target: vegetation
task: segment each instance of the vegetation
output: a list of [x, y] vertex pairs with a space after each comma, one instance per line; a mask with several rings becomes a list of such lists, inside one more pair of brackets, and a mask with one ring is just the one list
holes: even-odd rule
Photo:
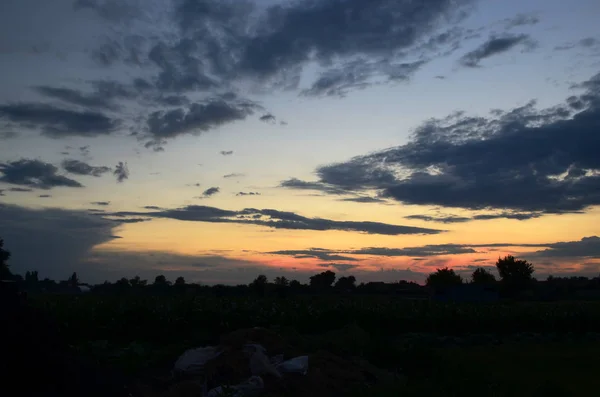
[[[336, 277], [334, 272], [326, 271], [311, 277], [308, 286], [279, 276], [271, 282], [262, 274], [249, 284], [229, 287], [189, 284], [182, 276], [171, 282], [161, 274], [150, 283], [138, 277], [92, 286], [88, 293], [80, 293], [81, 282], [75, 272], [65, 281], [40, 280], [37, 271], [27, 272], [24, 277], [9, 275], [29, 293], [30, 303], [55, 321], [60, 335], [81, 353], [131, 374], [155, 368], [168, 368], [179, 354], [187, 348], [217, 343], [219, 336], [238, 329], [260, 326], [274, 330], [302, 351], [327, 351], [343, 357], [359, 357], [381, 368], [403, 373], [406, 377], [401, 383], [380, 391], [371, 390], [357, 395], [456, 396], [537, 396], [550, 390], [557, 395], [582, 396], [584, 389], [593, 387], [594, 357], [600, 350], [600, 301], [580, 292], [600, 292], [600, 279], [550, 277], [543, 282], [533, 279], [534, 267], [530, 263], [508, 256], [497, 261], [499, 280], [485, 268], [474, 269], [469, 283], [449, 268], [438, 269], [428, 277], [426, 286], [404, 281], [392, 283], [357, 283], [353, 276]], [[483, 304], [476, 299], [466, 304], [436, 300], [436, 292], [472, 286], [499, 291], [499, 300]], [[579, 369], [568, 373], [580, 381], [585, 374], [589, 374], [588, 383], [571, 385], [564, 377], [565, 363]], [[2, 268], [8, 270], [9, 254], [0, 243]]]

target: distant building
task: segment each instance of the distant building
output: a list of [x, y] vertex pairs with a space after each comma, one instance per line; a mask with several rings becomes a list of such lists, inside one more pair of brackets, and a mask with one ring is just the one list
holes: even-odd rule
[[432, 300], [442, 302], [493, 302], [499, 300], [499, 295], [497, 289], [492, 286], [486, 286], [474, 284], [464, 284], [456, 286], [439, 289], [434, 289], [432, 295]]

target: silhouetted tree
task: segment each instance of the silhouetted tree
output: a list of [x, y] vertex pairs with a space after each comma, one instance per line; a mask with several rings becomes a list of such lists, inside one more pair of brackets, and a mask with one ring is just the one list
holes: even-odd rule
[[355, 289], [356, 287], [356, 279], [355, 277], [351, 275], [352, 276], [346, 276], [339, 278], [335, 284], [335, 288], [341, 291], [350, 291]]
[[499, 258], [496, 263], [497, 268], [501, 279], [501, 283], [507, 292], [516, 292], [521, 291], [530, 286], [533, 280], [534, 266], [525, 260], [516, 259], [514, 256], [508, 255], [503, 258]]
[[186, 284], [184, 277], [180, 276], [176, 278], [175, 285], [178, 286], [182, 286]]
[[437, 269], [436, 272], [429, 274], [426, 280], [426, 285], [438, 289], [442, 289], [462, 284], [463, 282], [462, 277], [454, 272], [454, 270], [446, 267], [445, 268]]
[[473, 284], [484, 285], [492, 285], [496, 283], [496, 279], [494, 275], [490, 272], [483, 268], [479, 267], [472, 273], [471, 277], [471, 281]]
[[290, 289], [297, 291], [298, 290], [302, 288], [302, 284], [299, 281], [295, 280], [291, 280], [289, 284]]
[[316, 289], [322, 290], [330, 288], [334, 282], [336, 277], [335, 273], [329, 270], [310, 277], [310, 286]]
[[73, 273], [69, 279], [67, 281], [68, 285], [72, 287], [77, 287], [79, 284], [79, 280], [76, 272], [73, 272]]
[[129, 280], [130, 285], [134, 287], [141, 287], [147, 285], [147, 280], [140, 280], [142, 279], [138, 276], [135, 276], [135, 277]]
[[155, 277], [154, 285], [159, 286], [167, 286], [168, 284], [168, 282], [165, 276], [163, 275], [159, 275]]
[[264, 275], [259, 275], [250, 285], [251, 289], [257, 294], [260, 296], [264, 296], [266, 292], [266, 288], [268, 283], [268, 278]]
[[7, 262], [11, 255], [10, 252], [4, 249], [4, 243], [3, 239], [0, 239], [0, 279], [10, 279], [12, 278], [12, 274], [10, 270], [9, 266]]
[[286, 287], [289, 285], [289, 282], [287, 278], [282, 276], [281, 277], [277, 277], [274, 279], [274, 283], [279, 286]]

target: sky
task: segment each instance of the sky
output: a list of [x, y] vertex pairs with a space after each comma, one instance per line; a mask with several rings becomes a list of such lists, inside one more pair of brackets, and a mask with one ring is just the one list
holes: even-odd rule
[[420, 0], [296, 0], [3, 0], [0, 5], [0, 234], [12, 256], [9, 263], [16, 274], [38, 269], [39, 276], [65, 280], [75, 270], [81, 280], [94, 283], [138, 275], [150, 279], [159, 274], [209, 284], [249, 283], [259, 274], [307, 281], [309, 276], [326, 270], [357, 277], [358, 281], [424, 281], [427, 274], [447, 265], [466, 277], [477, 267], [492, 268], [499, 256], [512, 255], [532, 261], [539, 279], [548, 275], [592, 277], [600, 274], [600, 97], [600, 3], [596, 0]]

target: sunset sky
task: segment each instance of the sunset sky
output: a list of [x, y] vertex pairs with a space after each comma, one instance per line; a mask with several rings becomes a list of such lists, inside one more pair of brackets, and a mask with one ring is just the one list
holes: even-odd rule
[[152, 280], [158, 274], [206, 283], [246, 284], [262, 273], [270, 278], [281, 275], [304, 282], [313, 274], [327, 269], [365, 281], [423, 280], [434, 269], [449, 266], [467, 276], [476, 266], [492, 267], [498, 257], [510, 254], [532, 261], [539, 279], [551, 274], [597, 276], [600, 272], [600, 2], [596, 0], [297, 0], [3, 0], [0, 6], [0, 236], [13, 255], [9, 263], [15, 273], [38, 269], [40, 276], [64, 280], [75, 270], [82, 281], [99, 282], [138, 275]]

